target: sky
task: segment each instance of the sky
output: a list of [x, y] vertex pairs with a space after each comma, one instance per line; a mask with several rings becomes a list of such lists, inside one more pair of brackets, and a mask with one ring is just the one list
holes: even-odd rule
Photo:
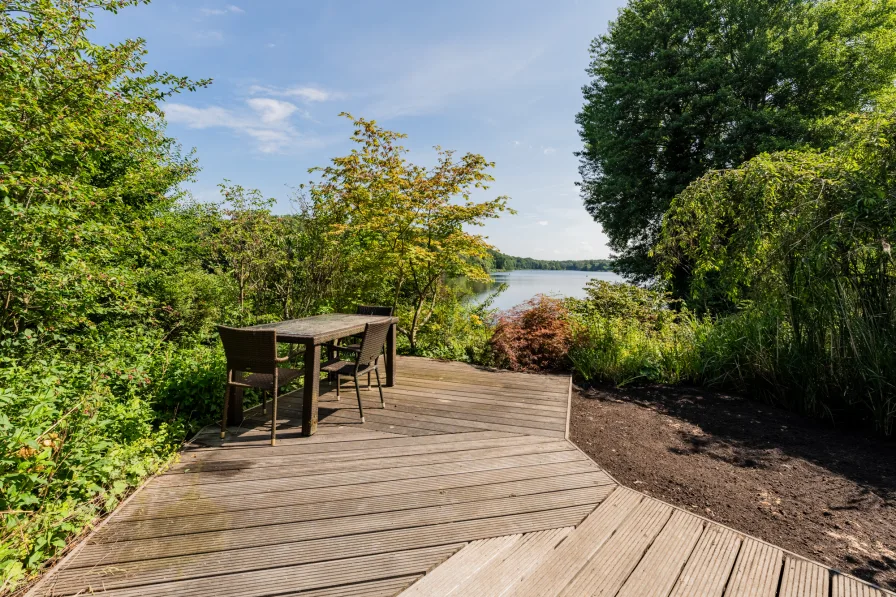
[[261, 0], [225, 2], [155, 0], [151, 4], [128, 8], [116, 15], [98, 14], [94, 40], [103, 44], [141, 36], [147, 42], [148, 68], [197, 79], [213, 78], [212, 86], [173, 97], [164, 106], [169, 133], [188, 150], [194, 148], [202, 171], [187, 187], [198, 200], [219, 200], [217, 185], [226, 179], [278, 199], [278, 212], [290, 211], [289, 198], [299, 184], [310, 181], [308, 169], [350, 152], [352, 127], [340, 112], [375, 120], [384, 128], [405, 133], [410, 160], [427, 166], [435, 161], [433, 146], [480, 154], [497, 165], [490, 172], [496, 179], [480, 200], [506, 194], [517, 214], [490, 221], [480, 230], [502, 253], [544, 259], [608, 258], [605, 235], [584, 208], [575, 183], [579, 180], [577, 151], [581, 146], [574, 117], [583, 105], [581, 88], [588, 80], [589, 44], [615, 18], [622, 1], [537, 0], [428, 2], [424, 1]]

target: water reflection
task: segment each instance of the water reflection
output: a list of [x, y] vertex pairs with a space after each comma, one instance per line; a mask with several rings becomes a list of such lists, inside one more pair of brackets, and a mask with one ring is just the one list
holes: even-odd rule
[[610, 272], [597, 272], [538, 270], [518, 270], [509, 272], [497, 272], [492, 275], [492, 283], [486, 284], [470, 281], [468, 283], [475, 294], [472, 300], [479, 302], [484, 299], [501, 284], [506, 284], [507, 288], [496, 298], [492, 306], [502, 310], [509, 309], [530, 299], [539, 294], [567, 297], [583, 298], [585, 294], [583, 289], [587, 282], [593, 278], [616, 282], [624, 282], [620, 275]]

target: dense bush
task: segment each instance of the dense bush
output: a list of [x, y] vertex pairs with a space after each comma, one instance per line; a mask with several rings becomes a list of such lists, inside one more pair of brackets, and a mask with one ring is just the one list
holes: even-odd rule
[[571, 323], [568, 310], [563, 300], [542, 295], [539, 296], [499, 315], [493, 336], [490, 341], [490, 355], [497, 366], [519, 371], [554, 371], [566, 368], [568, 364], [568, 352], [572, 336]]
[[609, 381], [620, 385], [635, 381], [665, 383], [677, 383], [700, 378], [700, 346], [709, 324], [696, 318], [685, 310], [674, 311], [669, 297], [664, 293], [625, 284], [613, 284], [603, 281], [592, 280], [586, 288], [586, 300], [569, 300], [573, 315], [573, 340], [570, 347], [569, 356], [576, 374], [586, 381], [596, 380]]
[[[471, 302], [465, 292], [452, 290], [438, 301], [431, 317], [421, 326], [413, 354], [433, 358], [478, 363], [484, 362], [488, 359], [489, 343], [493, 333], [492, 321], [495, 315], [495, 310], [491, 308], [492, 299], [476, 302]], [[399, 337], [399, 350], [408, 353], [411, 349], [405, 337]]]
[[141, 330], [108, 337], [96, 346], [80, 345], [81, 358], [74, 359], [63, 350], [36, 351], [27, 358], [2, 360], [0, 371], [0, 508], [4, 513], [0, 539], [0, 578], [5, 589], [64, 547], [68, 539], [102, 513], [111, 510], [128, 490], [169, 460], [184, 437], [188, 426], [213, 414], [220, 401], [208, 402], [209, 395], [222, 396], [222, 364], [218, 348], [202, 346], [186, 349], [167, 344]]

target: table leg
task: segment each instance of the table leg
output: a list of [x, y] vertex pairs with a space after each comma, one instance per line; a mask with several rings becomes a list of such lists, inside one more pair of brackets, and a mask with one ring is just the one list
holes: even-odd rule
[[240, 387], [232, 387], [229, 396], [227, 419], [227, 426], [238, 426], [242, 424], [244, 416], [243, 413], [243, 399], [244, 389]]
[[[336, 346], [336, 341], [331, 341], [326, 344], [326, 357], [327, 361], [332, 361], [336, 359], [337, 353], [335, 346]], [[328, 373], [327, 376], [327, 380], [331, 382], [335, 379], [335, 375]]]
[[387, 335], [386, 348], [386, 386], [391, 387], [395, 385], [396, 363], [396, 324], [392, 324]]
[[312, 435], [316, 432], [318, 419], [318, 399], [320, 376], [320, 345], [309, 343], [305, 345], [304, 358], [304, 364], [302, 428], [302, 435], [307, 437]]

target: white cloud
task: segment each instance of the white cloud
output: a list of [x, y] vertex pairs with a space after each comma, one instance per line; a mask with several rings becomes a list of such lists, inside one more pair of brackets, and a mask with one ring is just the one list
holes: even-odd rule
[[542, 226], [547, 226], [549, 223], [549, 221], [545, 220], [541, 220], [537, 222], [537, 223]]
[[302, 135], [290, 124], [289, 118], [298, 108], [291, 103], [269, 98], [252, 98], [246, 101], [249, 110], [237, 111], [217, 106], [199, 108], [177, 103], [169, 103], [164, 106], [166, 118], [170, 123], [182, 124], [192, 129], [225, 128], [254, 139], [257, 150], [266, 153], [277, 152], [297, 143]]
[[233, 5], [226, 5], [222, 8], [204, 8], [200, 9], [200, 13], [206, 16], [219, 16], [229, 14], [241, 14], [245, 12], [244, 10], [237, 6]]
[[297, 108], [294, 104], [287, 102], [270, 98], [253, 98], [247, 100], [247, 104], [257, 113], [263, 123], [270, 124], [280, 123], [288, 118]]
[[556, 149], [552, 147], [545, 147], [543, 151], [544, 155], [550, 155], [556, 153]]
[[342, 99], [346, 96], [339, 92], [330, 91], [325, 89], [313, 86], [295, 86], [283, 88], [254, 85], [249, 88], [249, 92], [252, 94], [262, 93], [279, 97], [287, 97], [296, 98], [306, 102], [323, 102]]

